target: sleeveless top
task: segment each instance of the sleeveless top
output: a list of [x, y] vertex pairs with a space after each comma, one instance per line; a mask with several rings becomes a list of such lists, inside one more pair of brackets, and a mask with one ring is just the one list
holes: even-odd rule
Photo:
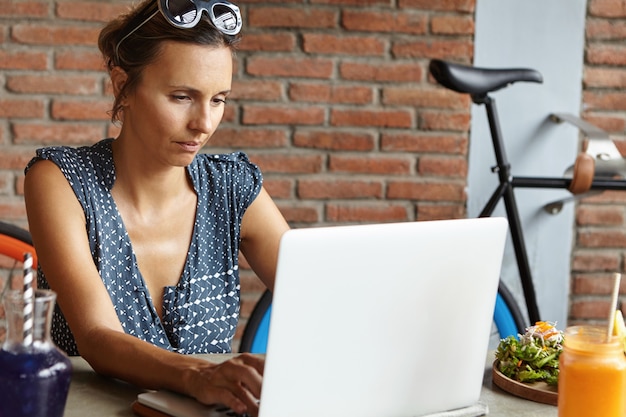
[[[93, 145], [78, 148], [66, 147], [51, 147], [39, 149], [26, 168], [25, 173], [38, 160], [50, 160], [59, 167], [71, 186], [84, 211], [92, 257], [115, 308], [118, 317], [125, 332], [160, 347], [181, 353], [229, 353], [239, 316], [240, 290], [238, 260], [241, 221], [245, 211], [259, 193], [262, 185], [262, 176], [258, 167], [250, 162], [245, 154], [239, 152], [221, 155], [198, 154], [186, 170], [197, 195], [197, 205], [194, 229], [184, 269], [177, 285], [164, 287], [163, 320], [159, 318], [138, 266], [129, 236], [110, 192], [116, 179], [111, 146], [113, 139], [105, 139]], [[52, 322], [52, 334], [54, 342], [69, 355], [79, 355], [74, 338], [57, 304]], [[37, 278], [38, 288], [50, 288], [43, 272], [40, 268]]]

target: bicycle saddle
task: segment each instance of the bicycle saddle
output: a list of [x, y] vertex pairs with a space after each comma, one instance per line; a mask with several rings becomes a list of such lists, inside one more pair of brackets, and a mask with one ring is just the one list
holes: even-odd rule
[[429, 70], [437, 82], [449, 89], [462, 93], [468, 93], [474, 95], [483, 95], [500, 89], [512, 83], [519, 82], [532, 82], [543, 83], [543, 76], [537, 70], [522, 68], [494, 69], [481, 68], [463, 65], [447, 62], [442, 60], [434, 59], [429, 63]]

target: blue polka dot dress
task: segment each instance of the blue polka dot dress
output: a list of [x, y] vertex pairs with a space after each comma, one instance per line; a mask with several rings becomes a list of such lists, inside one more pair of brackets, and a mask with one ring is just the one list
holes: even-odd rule
[[[261, 190], [262, 172], [241, 153], [219, 155], [199, 154], [186, 169], [198, 197], [194, 231], [183, 272], [178, 285], [164, 288], [163, 321], [159, 318], [140, 272], [129, 237], [110, 192], [116, 179], [111, 146], [113, 139], [105, 139], [94, 145], [80, 148], [54, 147], [39, 149], [26, 168], [26, 173], [35, 161], [44, 159], [53, 161], [65, 175], [84, 211], [93, 260], [115, 307], [116, 312], [125, 332], [160, 347], [181, 353], [226, 353], [230, 351], [239, 316], [240, 291], [238, 261], [241, 219], [245, 211]], [[72, 333], [57, 305], [53, 319], [52, 334], [54, 342], [70, 355], [79, 355]], [[38, 272], [38, 288], [50, 288], [41, 269]]]

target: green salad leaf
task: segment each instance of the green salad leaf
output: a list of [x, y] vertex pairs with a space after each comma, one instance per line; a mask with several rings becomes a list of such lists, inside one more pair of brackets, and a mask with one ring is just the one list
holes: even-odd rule
[[527, 383], [543, 381], [550, 385], [557, 385], [559, 369], [559, 357], [562, 351], [563, 333], [556, 329], [554, 325], [548, 322], [538, 322], [533, 326], [527, 328], [525, 335], [519, 335], [519, 339], [513, 336], [509, 336], [501, 340], [496, 351], [499, 371], [506, 376], [514, 380]]

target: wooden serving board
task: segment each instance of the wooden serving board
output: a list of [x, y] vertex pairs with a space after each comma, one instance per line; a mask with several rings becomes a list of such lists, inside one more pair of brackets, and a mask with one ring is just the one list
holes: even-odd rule
[[557, 387], [549, 385], [545, 382], [527, 383], [523, 383], [509, 378], [500, 372], [497, 359], [492, 366], [492, 375], [494, 384], [503, 390], [515, 396], [536, 402], [553, 405], [557, 405], [558, 401], [558, 394]]

